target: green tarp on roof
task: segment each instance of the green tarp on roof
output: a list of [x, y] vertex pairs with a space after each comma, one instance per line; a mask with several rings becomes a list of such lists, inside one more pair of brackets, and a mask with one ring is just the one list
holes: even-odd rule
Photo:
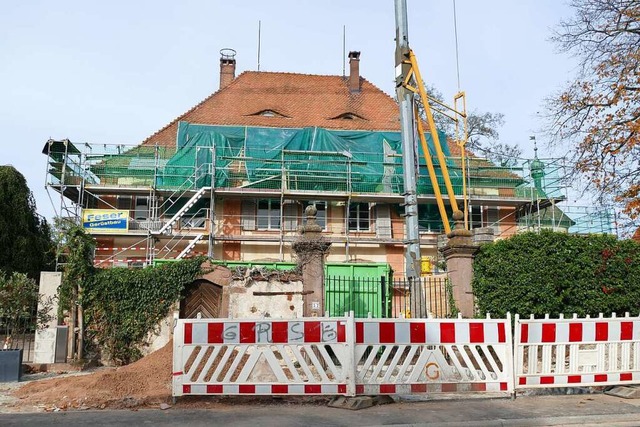
[[[283, 184], [292, 189], [327, 191], [384, 192], [399, 193], [402, 189], [402, 176], [401, 141], [399, 132], [349, 131], [330, 130], [316, 127], [298, 129], [201, 125], [179, 122], [176, 154], [168, 161], [157, 182], [159, 187], [198, 187], [212, 185], [219, 187], [238, 186], [268, 188], [280, 188]], [[452, 172], [453, 185], [461, 185], [459, 174]], [[451, 155], [445, 143], [443, 150], [446, 157]], [[433, 150], [433, 141], [427, 136], [429, 148]], [[418, 192], [429, 193], [429, 189], [423, 186]], [[234, 170], [239, 176], [237, 180], [231, 180]], [[446, 136], [440, 131], [440, 141], [446, 141]], [[421, 152], [420, 164], [424, 167], [424, 159]], [[212, 184], [211, 175], [215, 169], [215, 179]], [[424, 181], [429, 188], [428, 179]], [[351, 187], [346, 189], [347, 181]]]

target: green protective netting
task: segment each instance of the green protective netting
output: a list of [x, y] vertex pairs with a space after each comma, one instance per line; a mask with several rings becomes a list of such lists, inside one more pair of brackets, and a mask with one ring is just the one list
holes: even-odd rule
[[[217, 187], [280, 188], [284, 186], [288, 189], [324, 191], [383, 192], [395, 193], [402, 192], [402, 152], [400, 132], [348, 131], [329, 130], [321, 128], [272, 128], [198, 125], [180, 121], [177, 139], [177, 151], [162, 170], [157, 180], [157, 187], [185, 187], [189, 188], [213, 185]], [[434, 192], [426, 172], [425, 162], [420, 148], [420, 167], [421, 175], [418, 179], [418, 192], [425, 194]], [[447, 160], [454, 187], [462, 187], [461, 177], [452, 161]], [[428, 134], [427, 140], [435, 164], [438, 165], [432, 140]], [[443, 149], [445, 156], [449, 157], [450, 153], [445, 143]], [[440, 141], [446, 141], [446, 136], [440, 132]], [[439, 181], [443, 182], [438, 166]], [[211, 177], [215, 170], [215, 179], [213, 183]]]
[[[159, 173], [156, 184], [158, 188], [171, 188], [175, 187], [198, 188], [212, 185], [221, 186], [225, 181], [226, 169], [232, 158], [240, 154], [244, 144], [245, 138], [244, 128], [236, 127], [217, 127], [204, 131], [198, 129], [205, 126], [191, 125], [185, 122], [179, 122], [177, 145], [178, 148], [174, 156], [170, 158], [163, 169]], [[212, 183], [212, 171], [216, 169], [216, 182]], [[216, 156], [212, 155], [214, 148]], [[211, 125], [206, 128], [213, 128]]]
[[85, 179], [88, 184], [94, 184], [141, 185], [149, 186], [153, 184], [158, 168], [162, 168], [174, 151], [169, 152], [168, 147], [142, 146], [129, 147], [122, 145], [93, 145], [85, 144], [84, 161]]
[[614, 223], [615, 225], [615, 215], [613, 211], [610, 207], [600, 206], [574, 206], [570, 205], [565, 202], [560, 202], [560, 206], [556, 205], [543, 208], [538, 211], [527, 213], [518, 219], [518, 227], [523, 230], [537, 231], [543, 229], [563, 230], [573, 234], [587, 234], [596, 233], [615, 234]]

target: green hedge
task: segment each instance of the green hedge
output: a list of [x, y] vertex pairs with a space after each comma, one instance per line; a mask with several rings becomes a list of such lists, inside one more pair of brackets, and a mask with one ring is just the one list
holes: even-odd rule
[[85, 285], [82, 296], [82, 304], [84, 308], [86, 329], [89, 340], [108, 352], [111, 359], [118, 364], [127, 364], [140, 357], [140, 347], [168, 314], [173, 303], [179, 300], [184, 287], [202, 274], [200, 267], [205, 258], [194, 259], [164, 264], [160, 266], [141, 269], [115, 268], [109, 269], [96, 269]]
[[490, 313], [495, 316], [503, 316], [508, 312], [527, 316], [533, 314], [538, 317], [548, 313], [553, 316], [560, 314], [570, 315], [576, 312], [579, 316], [630, 312], [636, 316], [640, 310], [640, 244], [631, 240], [617, 240], [614, 236], [599, 235], [581, 236], [545, 231], [538, 233], [524, 233], [482, 246], [474, 262], [473, 290], [477, 300], [478, 314]]

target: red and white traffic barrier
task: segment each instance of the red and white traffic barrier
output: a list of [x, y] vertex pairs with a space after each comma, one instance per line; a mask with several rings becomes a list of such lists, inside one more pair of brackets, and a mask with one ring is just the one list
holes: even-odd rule
[[345, 331], [345, 321], [331, 320], [318, 321], [310, 319], [289, 321], [268, 320], [244, 321], [205, 321], [192, 319], [192, 320], [182, 322], [184, 344], [244, 344], [297, 343], [342, 343], [346, 342]]
[[284, 320], [268, 319], [177, 319], [175, 328], [173, 395], [298, 394], [348, 395], [365, 394], [401, 394], [447, 392], [512, 392], [513, 384], [510, 319], [355, 319], [352, 314], [343, 318], [311, 318]]
[[354, 325], [352, 317], [342, 318], [311, 318], [284, 320], [270, 319], [239, 320], [229, 319], [177, 319], [174, 332], [173, 373], [173, 395], [242, 395], [246, 394], [263, 395], [307, 395], [311, 394], [332, 395], [354, 395], [352, 346]]
[[427, 393], [453, 393], [476, 392], [509, 392], [508, 382], [492, 382], [470, 383], [442, 383], [424, 382], [413, 384], [382, 384], [366, 385], [362, 384], [356, 385], [356, 395], [405, 395]]
[[481, 319], [477, 320], [427, 319], [363, 319], [356, 321], [356, 344], [428, 344], [432, 345], [447, 344], [482, 344], [486, 343], [497, 344], [506, 344], [506, 334], [507, 326], [504, 320]]
[[198, 394], [308, 395], [405, 394], [445, 392], [497, 392], [512, 393], [517, 389], [533, 387], [562, 387], [627, 384], [640, 382], [640, 317], [607, 318], [539, 319], [522, 319], [515, 317], [515, 343], [512, 338], [511, 319], [403, 319], [355, 319], [352, 314], [343, 318], [259, 319], [175, 319], [173, 395]]
[[226, 385], [214, 384], [190, 384], [182, 386], [182, 395], [343, 395], [347, 393], [347, 384], [230, 384]]
[[515, 332], [515, 370], [516, 388], [591, 386], [600, 385], [613, 385], [640, 382], [640, 317], [631, 317], [627, 314], [624, 318], [615, 317], [605, 318], [601, 315], [597, 318], [588, 318], [556, 319], [521, 319], [516, 315]]
[[361, 394], [402, 394], [473, 391], [513, 392], [513, 379], [512, 341], [510, 319], [488, 319], [357, 319], [355, 323], [356, 333], [355, 359], [356, 367], [356, 393]]

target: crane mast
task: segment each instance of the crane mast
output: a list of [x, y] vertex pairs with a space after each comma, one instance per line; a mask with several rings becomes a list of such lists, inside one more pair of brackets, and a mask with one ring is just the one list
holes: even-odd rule
[[408, 41], [408, 28], [406, 4], [405, 0], [395, 0], [396, 29], [396, 92], [400, 110], [403, 159], [404, 201], [406, 226], [405, 257], [405, 273], [407, 278], [415, 278], [420, 276], [420, 249], [418, 215], [417, 186], [417, 153], [415, 139], [415, 117], [414, 94], [402, 84], [404, 77], [410, 70], [410, 65], [404, 59], [410, 51]]

